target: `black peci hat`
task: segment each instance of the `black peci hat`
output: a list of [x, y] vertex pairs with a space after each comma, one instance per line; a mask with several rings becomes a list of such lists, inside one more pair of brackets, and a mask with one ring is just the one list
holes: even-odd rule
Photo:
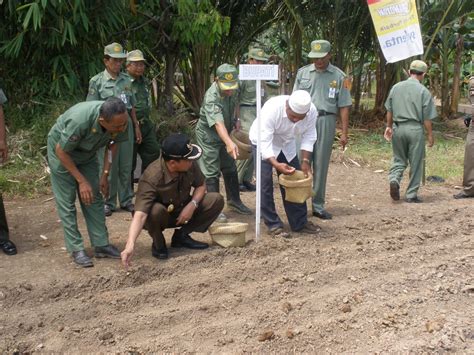
[[179, 133], [173, 133], [164, 139], [162, 145], [162, 153], [165, 158], [173, 159], [177, 159], [196, 160], [200, 157], [202, 153], [202, 149], [198, 146], [194, 144], [191, 144], [189, 139], [186, 135]]

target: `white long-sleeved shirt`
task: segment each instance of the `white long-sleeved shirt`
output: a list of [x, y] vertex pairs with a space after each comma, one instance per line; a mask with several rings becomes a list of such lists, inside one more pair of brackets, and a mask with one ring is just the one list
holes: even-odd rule
[[[271, 98], [267, 101], [262, 108], [261, 113], [261, 145], [262, 159], [267, 159], [273, 157], [277, 158], [281, 151], [289, 162], [296, 156], [296, 144], [295, 140], [296, 136], [301, 136], [301, 145], [300, 149], [311, 152], [313, 151], [313, 146], [317, 139], [316, 128], [316, 122], [318, 114], [316, 107], [312, 103], [310, 109], [303, 120], [294, 123], [288, 119], [286, 111], [286, 103], [290, 95], [282, 95]], [[249, 138], [253, 145], [257, 145], [258, 123], [256, 119], [252, 125], [249, 132]]]

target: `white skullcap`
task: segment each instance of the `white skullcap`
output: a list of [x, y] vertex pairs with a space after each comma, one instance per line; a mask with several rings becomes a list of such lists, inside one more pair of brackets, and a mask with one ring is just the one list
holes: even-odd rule
[[310, 110], [311, 104], [311, 97], [309, 93], [307, 91], [303, 90], [297, 90], [292, 93], [288, 100], [290, 109], [295, 113], [298, 114], [305, 114]]

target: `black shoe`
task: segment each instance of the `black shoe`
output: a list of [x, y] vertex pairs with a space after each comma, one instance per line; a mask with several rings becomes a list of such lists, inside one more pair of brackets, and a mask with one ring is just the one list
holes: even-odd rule
[[0, 242], [0, 247], [6, 255], [13, 255], [17, 254], [17, 249], [14, 243], [8, 240], [6, 241], [4, 241]]
[[192, 239], [188, 234], [182, 234], [180, 231], [176, 230], [172, 238], [171, 247], [178, 248], [182, 247], [192, 249], [205, 249], [209, 247], [210, 246], [206, 243], [200, 242]]
[[416, 196], [416, 197], [411, 198], [407, 198], [406, 201], [406, 202], [411, 203], [422, 203], [423, 201]]
[[328, 220], [332, 219], [332, 215], [328, 212], [325, 210], [321, 210], [323, 211], [313, 211], [313, 216], [324, 220]]
[[95, 257], [98, 258], [107, 258], [120, 259], [121, 257], [120, 253], [116, 247], [111, 244], [108, 245], [100, 247], [95, 247]]
[[246, 187], [244, 186], [246, 185], [240, 184], [239, 185], [239, 191], [242, 192], [246, 192], [248, 191]]
[[89, 256], [88, 256], [84, 250], [79, 250], [81, 251], [76, 251], [72, 253], [72, 256], [73, 260], [78, 266], [86, 268], [87, 267], [94, 267], [93, 262]]
[[122, 206], [120, 207], [121, 209], [129, 212], [132, 213], [134, 212], [134, 204], [131, 202], [129, 202], [126, 206]]
[[165, 260], [163, 259], [168, 259], [168, 251], [166, 245], [164, 247], [160, 248], [155, 247], [155, 245], [153, 242], [152, 247], [152, 256], [158, 259]]
[[240, 214], [247, 215], [251, 215], [253, 214], [251, 210], [241, 202], [242, 201], [237, 202], [230, 200], [227, 201], [227, 206], [232, 210]]
[[111, 207], [109, 205], [105, 204], [104, 207], [104, 212], [106, 217], [107, 217], [111, 216], [113, 212]]
[[396, 201], [400, 200], [399, 184], [395, 181], [391, 181], [390, 184], [390, 195], [393, 200]]
[[470, 198], [474, 198], [474, 194], [473, 196], [466, 195], [463, 190], [457, 194], [453, 195], [454, 199], [461, 199]]
[[249, 181], [243, 181], [242, 185], [247, 189], [245, 190], [252, 192], [256, 191], [256, 185], [253, 184]]

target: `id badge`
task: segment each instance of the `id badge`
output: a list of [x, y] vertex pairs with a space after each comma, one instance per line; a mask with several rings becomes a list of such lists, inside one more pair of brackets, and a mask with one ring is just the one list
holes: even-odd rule
[[120, 98], [126, 106], [128, 103], [127, 97], [125, 93], [122, 93], [120, 96]]
[[335, 88], [329, 88], [329, 98], [335, 98], [336, 90]]

